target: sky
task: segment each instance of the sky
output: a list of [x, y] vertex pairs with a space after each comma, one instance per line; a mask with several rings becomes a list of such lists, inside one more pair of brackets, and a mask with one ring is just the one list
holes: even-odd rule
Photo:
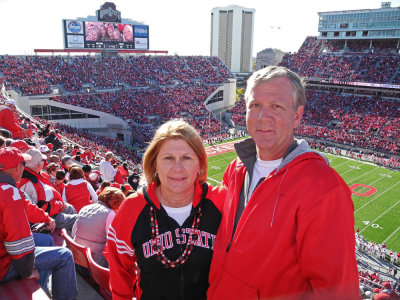
[[[149, 36], [150, 50], [167, 50], [169, 55], [210, 55], [210, 42], [211, 10], [215, 7], [225, 7], [229, 5], [236, 5], [255, 9], [255, 14], [253, 44], [253, 56], [267, 48], [275, 48], [288, 52], [297, 52], [306, 36], [318, 36], [318, 12], [380, 8], [382, 2], [378, 0], [305, 0], [301, 1], [293, 0], [195, 0], [172, 0], [162, 1], [144, 0], [140, 1], [126, 0], [115, 0], [116, 7], [121, 13], [122, 18], [128, 18], [149, 25]], [[0, 0], [0, 37], [0, 54], [16, 55], [21, 54], [34, 54], [34, 49], [60, 49], [64, 48], [62, 33], [62, 19], [74, 19], [81, 17], [94, 16], [96, 12], [105, 1], [84, 0]], [[392, 7], [400, 6], [400, 0], [392, 0]]]

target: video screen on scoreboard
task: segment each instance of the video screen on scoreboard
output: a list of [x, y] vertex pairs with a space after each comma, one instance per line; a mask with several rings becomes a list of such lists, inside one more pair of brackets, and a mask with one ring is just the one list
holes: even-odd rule
[[101, 48], [106, 49], [140, 49], [149, 50], [149, 27], [146, 25], [136, 25], [106, 22], [95, 22], [71, 20], [63, 20], [64, 26], [64, 42], [65, 48], [76, 48], [97, 49]]
[[132, 25], [128, 24], [105, 23], [101, 22], [84, 22], [85, 30], [85, 48], [117, 48], [134, 49], [133, 30]]

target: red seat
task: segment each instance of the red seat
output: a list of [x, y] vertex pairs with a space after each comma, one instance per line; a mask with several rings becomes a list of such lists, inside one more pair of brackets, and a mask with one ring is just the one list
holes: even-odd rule
[[66, 230], [67, 229], [62, 229], [62, 234], [66, 243], [68, 249], [70, 249], [73, 255], [75, 264], [79, 265], [88, 269], [89, 269], [89, 265], [87, 255], [86, 253], [90, 251], [88, 247], [79, 244], [74, 241], [68, 234]]
[[32, 279], [22, 279], [20, 280], [14, 280], [3, 283], [0, 284], [0, 299], [22, 299], [41, 300], [50, 299], [39, 285], [36, 280]]
[[87, 257], [89, 266], [89, 270], [93, 280], [99, 285], [99, 291], [102, 296], [106, 299], [112, 299], [112, 296], [109, 285], [110, 274], [109, 269], [103, 267], [96, 263], [93, 258], [90, 250], [88, 251], [87, 252]]

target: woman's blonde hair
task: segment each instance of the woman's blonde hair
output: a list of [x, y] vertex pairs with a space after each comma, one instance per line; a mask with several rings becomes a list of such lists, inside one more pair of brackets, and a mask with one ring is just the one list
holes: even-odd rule
[[120, 205], [121, 205], [125, 198], [125, 196], [121, 190], [117, 188], [113, 187], [107, 187], [98, 195], [98, 200], [106, 204], [109, 208], [114, 209], [118, 209]]
[[155, 182], [159, 185], [161, 180], [155, 175], [156, 167], [156, 158], [163, 143], [168, 140], [175, 139], [181, 139], [188, 143], [188, 144], [194, 151], [199, 159], [200, 165], [199, 173], [196, 180], [201, 183], [205, 182], [207, 178], [207, 174], [208, 166], [207, 157], [203, 143], [203, 142], [198, 132], [189, 124], [182, 120], [172, 120], [165, 123], [158, 128], [151, 142], [145, 152], [143, 159], [143, 170], [148, 184]]

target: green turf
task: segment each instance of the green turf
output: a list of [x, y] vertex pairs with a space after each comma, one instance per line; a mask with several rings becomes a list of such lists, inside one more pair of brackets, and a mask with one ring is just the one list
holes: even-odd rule
[[[359, 228], [361, 233], [367, 240], [381, 243], [385, 241], [388, 248], [397, 252], [400, 252], [400, 172], [389, 170], [375, 165], [327, 154], [332, 167], [339, 173], [349, 186], [356, 184], [362, 184], [376, 188], [377, 192], [369, 196], [358, 196], [353, 194], [352, 198], [354, 203], [355, 214], [355, 229]], [[210, 184], [218, 184], [222, 179], [223, 174], [227, 166], [236, 156], [236, 151], [215, 156], [209, 158], [209, 165], [208, 176]], [[361, 194], [369, 191], [369, 189], [359, 185], [354, 191]]]

